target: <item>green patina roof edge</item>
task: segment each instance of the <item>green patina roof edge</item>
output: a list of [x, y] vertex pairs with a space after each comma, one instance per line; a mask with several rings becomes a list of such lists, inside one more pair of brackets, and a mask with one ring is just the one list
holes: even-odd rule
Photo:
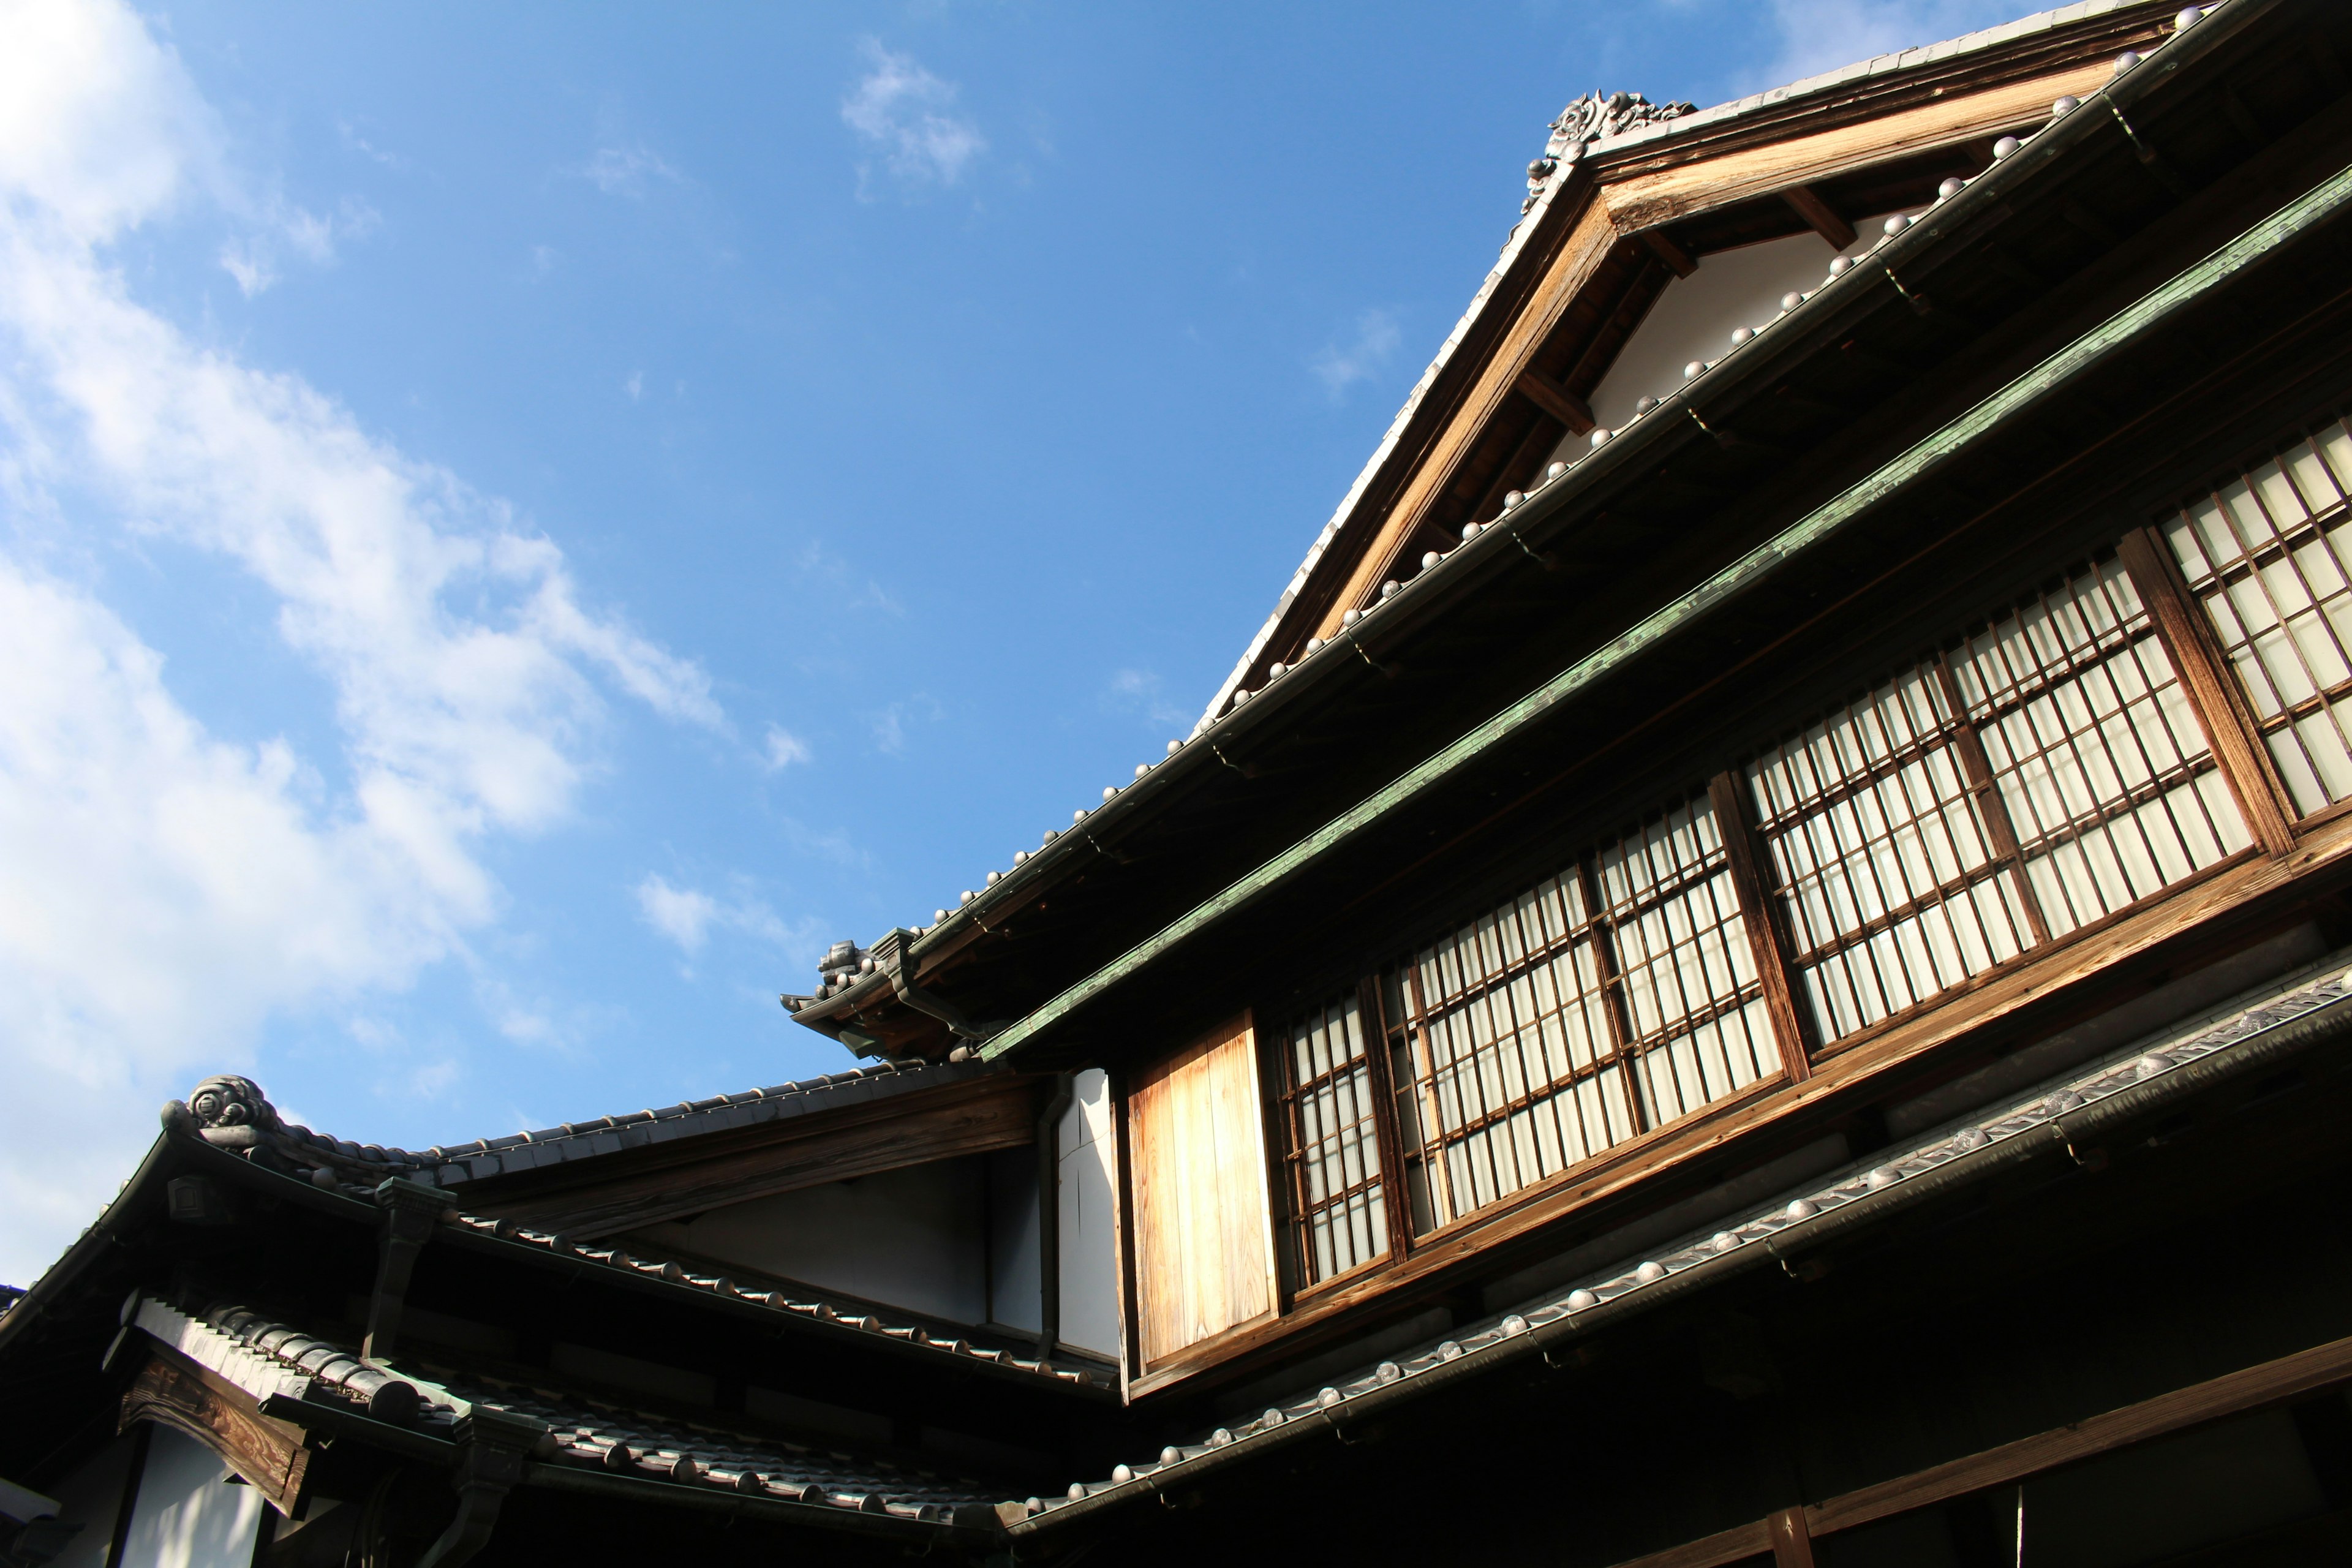
[[2347, 167], [2110, 318], [1777, 535], [1721, 570], [1201, 904], [992, 1037], [979, 1054], [999, 1059], [1182, 942], [1253, 900], [1529, 725], [1595, 680], [1754, 585], [2095, 365], [2109, 353], [2222, 285], [2352, 201], [2352, 167]]

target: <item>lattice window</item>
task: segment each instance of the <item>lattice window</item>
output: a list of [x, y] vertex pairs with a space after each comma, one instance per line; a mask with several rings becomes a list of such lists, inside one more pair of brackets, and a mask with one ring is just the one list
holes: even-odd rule
[[1427, 1231], [1475, 1212], [1644, 1131], [1732, 1094], [1779, 1065], [1720, 835], [1709, 803], [1701, 797], [1433, 942], [1385, 979], [1387, 1010], [1401, 1025], [1392, 1058], [1415, 1231]]
[[2160, 525], [2193, 594], [2242, 681], [2257, 725], [2296, 807], [2305, 815], [2352, 796], [2352, 716], [2345, 701], [2352, 690], [2352, 540], [2345, 531], [2352, 487], [2352, 436], [2340, 419], [2333, 421], [2268, 461], [2252, 466]]
[[1286, 1031], [1284, 1108], [1290, 1152], [1294, 1252], [1304, 1281], [1317, 1284], [1385, 1256], [1389, 1250], [1387, 1200], [1376, 1117], [1376, 1092], [1360, 1005], [1352, 995], [1293, 1023]]
[[2112, 561], [2093, 566], [1764, 754], [1747, 772], [1794, 943], [1790, 960], [1822, 1037], [1832, 1040], [1908, 1008], [2037, 944], [2115, 912], [2244, 847], [2250, 839], [2149, 617], [2126, 574]]

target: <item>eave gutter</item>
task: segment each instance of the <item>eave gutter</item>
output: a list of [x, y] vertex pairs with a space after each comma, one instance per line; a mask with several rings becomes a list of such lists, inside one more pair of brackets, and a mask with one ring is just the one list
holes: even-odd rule
[[1552, 710], [1652, 647], [1690, 628], [1710, 612], [1763, 583], [1984, 439], [2014, 423], [2139, 337], [2197, 304], [2314, 226], [2340, 215], [2352, 201], [2352, 169], [2346, 169], [2102, 323], [1790, 527], [1651, 615], [1380, 790], [995, 1036], [979, 1050], [983, 1058], [999, 1059], [1191, 939], [1262, 898], [1398, 809], [1446, 783], [1484, 755], [1541, 722]]

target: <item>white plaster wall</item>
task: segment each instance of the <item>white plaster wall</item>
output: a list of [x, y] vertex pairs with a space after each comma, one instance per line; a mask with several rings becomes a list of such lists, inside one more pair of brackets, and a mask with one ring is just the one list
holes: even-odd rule
[[1076, 1076], [1073, 1104], [1058, 1130], [1056, 1146], [1060, 1167], [1060, 1231], [1061, 1339], [1065, 1343], [1116, 1362], [1120, 1360], [1119, 1299], [1116, 1226], [1116, 1143], [1108, 1077], [1102, 1069], [1089, 1069]]
[[263, 1511], [268, 1506], [257, 1489], [248, 1485], [229, 1485], [226, 1466], [208, 1449], [177, 1432], [157, 1426], [152, 1430], [121, 1562], [122, 1568], [249, 1568]]
[[[1731, 350], [1730, 333], [1738, 326], [1760, 327], [1779, 315], [1781, 298], [1790, 291], [1810, 292], [1822, 286], [1838, 252], [1818, 235], [1807, 233], [1705, 256], [1691, 277], [1672, 281], [1619, 353], [1589, 400], [1597, 422], [1614, 430], [1633, 420], [1634, 401], [1644, 395], [1662, 398], [1684, 384], [1683, 369], [1690, 361], [1717, 361]], [[1857, 224], [1858, 240], [1845, 254], [1858, 257], [1883, 235], [1884, 215]], [[1562, 441], [1558, 456], [1573, 458], [1588, 448], [1587, 437], [1576, 436]]]
[[113, 1439], [56, 1486], [52, 1493], [59, 1505], [58, 1521], [80, 1526], [79, 1531], [53, 1563], [53, 1568], [106, 1568], [118, 1513], [129, 1476], [129, 1466], [138, 1440], [134, 1431]]
[[839, 1291], [951, 1322], [977, 1325], [987, 1318], [985, 1257], [988, 1229], [982, 1156], [968, 1156], [849, 1179], [713, 1209], [693, 1218], [647, 1226], [641, 1232], [650, 1246], [665, 1242], [706, 1258]]
[[1034, 1148], [1020, 1147], [988, 1154], [990, 1281], [990, 1321], [1035, 1332], [1042, 1329], [1037, 1159]]

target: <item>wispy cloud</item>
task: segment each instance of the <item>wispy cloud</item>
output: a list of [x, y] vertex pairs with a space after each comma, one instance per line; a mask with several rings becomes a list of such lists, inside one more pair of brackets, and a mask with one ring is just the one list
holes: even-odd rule
[[97, 1208], [151, 1131], [121, 1116], [123, 1101], [185, 1091], [191, 1073], [248, 1063], [269, 1019], [319, 1008], [356, 1011], [456, 956], [500, 915], [496, 847], [565, 822], [605, 756], [609, 697], [619, 691], [682, 723], [727, 728], [704, 672], [588, 599], [556, 542], [456, 475], [403, 451], [297, 374], [253, 367], [142, 304], [114, 242], [192, 204], [268, 235], [271, 250], [237, 253], [257, 289], [278, 256], [320, 260], [369, 219], [349, 207], [329, 221], [245, 195], [227, 169], [219, 126], [176, 58], [128, 5], [89, 0], [12, 9], [0, 74], [0, 513], [52, 520], [75, 537], [166, 545], [240, 578], [269, 605], [261, 626], [331, 694], [320, 740], [226, 740], [185, 706], [160, 653], [105, 597], [76, 551], [49, 556], [23, 531], [0, 539], [0, 1064], [19, 1090], [0, 1107], [0, 1279], [35, 1273]]
[[774, 948], [796, 951], [816, 943], [821, 925], [812, 919], [787, 923], [767, 902], [740, 889], [731, 897], [720, 898], [700, 889], [676, 886], [657, 873], [648, 875], [633, 889], [641, 917], [646, 924], [675, 944], [688, 960], [698, 954], [715, 930], [732, 931]]
[[1189, 712], [1169, 698], [1161, 677], [1153, 671], [1124, 668], [1113, 673], [1103, 692], [1102, 704], [1107, 711], [1141, 716], [1154, 725], [1188, 725]]
[[258, 214], [256, 226], [225, 243], [217, 258], [247, 299], [271, 288], [281, 277], [279, 264], [288, 255], [317, 266], [329, 266], [337, 258], [339, 244], [362, 237], [380, 226], [380, 215], [363, 201], [346, 197], [335, 214], [322, 216], [282, 201], [272, 201]]
[[933, 698], [919, 693], [911, 698], [892, 702], [870, 716], [869, 722], [877, 750], [891, 756], [904, 755], [908, 746], [908, 727], [911, 722], [935, 722], [944, 716], [944, 710]]
[[821, 541], [810, 541], [801, 551], [795, 565], [804, 583], [825, 593], [836, 611], [872, 609], [895, 616], [904, 616], [904, 607], [876, 580], [859, 571], [851, 562], [833, 552]]
[[634, 371], [624, 380], [623, 386], [627, 396], [632, 402], [642, 401], [644, 385], [642, 371]]
[[2016, 0], [1772, 0], [1769, 7], [1779, 43], [1778, 52], [1744, 86], [1754, 88], [1780, 85], [1845, 65], [2008, 21], [2021, 8]]
[[[916, 189], [956, 184], [989, 144], [972, 120], [952, 110], [958, 89], [930, 73], [909, 56], [895, 53], [870, 37], [861, 45], [870, 68], [841, 103], [841, 117], [886, 171], [906, 187]], [[861, 179], [872, 164], [860, 163]]]
[[685, 176], [660, 155], [640, 142], [627, 147], [610, 145], [600, 147], [577, 172], [605, 195], [642, 200], [655, 182], [685, 184]]
[[813, 753], [806, 742], [781, 726], [772, 723], [767, 727], [764, 740], [763, 759], [766, 769], [771, 773], [781, 772], [793, 765], [809, 763], [813, 759]]
[[1386, 310], [1371, 309], [1360, 313], [1352, 336], [1326, 346], [1310, 362], [1309, 367], [1334, 400], [1343, 397], [1352, 385], [1373, 377], [1384, 368], [1401, 345], [1401, 332], [1394, 316]]

